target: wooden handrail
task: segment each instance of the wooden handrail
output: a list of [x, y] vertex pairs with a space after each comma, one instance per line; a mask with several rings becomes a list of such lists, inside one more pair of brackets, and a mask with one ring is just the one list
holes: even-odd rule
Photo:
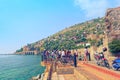
[[51, 80], [53, 69], [53, 61], [50, 67], [50, 70], [49, 71], [47, 80]]

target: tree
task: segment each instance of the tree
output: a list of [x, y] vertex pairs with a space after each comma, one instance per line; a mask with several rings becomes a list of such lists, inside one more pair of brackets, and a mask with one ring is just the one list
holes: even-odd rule
[[108, 44], [110, 51], [113, 55], [119, 55], [120, 53], [120, 40], [114, 40]]
[[16, 50], [16, 52], [22, 52], [23, 50], [23, 48], [18, 49], [20, 50]]

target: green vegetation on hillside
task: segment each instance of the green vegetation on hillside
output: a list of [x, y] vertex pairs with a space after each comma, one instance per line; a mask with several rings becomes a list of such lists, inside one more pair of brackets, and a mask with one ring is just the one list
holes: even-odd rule
[[86, 43], [91, 43], [89, 44], [98, 46], [102, 45], [102, 39], [98, 40], [89, 39], [88, 36], [92, 34], [98, 35], [99, 36], [100, 34], [104, 35], [104, 23], [103, 25], [104, 19], [102, 18], [96, 18], [98, 19], [94, 19], [83, 23], [77, 24], [73, 26], [72, 26], [69, 28], [67, 28], [59, 32], [48, 38], [46, 38], [42, 46], [43, 47], [46, 49], [51, 49], [49, 50], [58, 49], [75, 49], [84, 48]]
[[[35, 51], [36, 49], [34, 48], [39, 48], [40, 51], [42, 47], [42, 51], [44, 47], [44, 49], [52, 50], [61, 49], [76, 49], [83, 48], [87, 45], [84, 44], [89, 43], [93, 46], [98, 46], [102, 45], [102, 39], [98, 40], [99, 39], [93, 39], [89, 36], [92, 34], [97, 35], [99, 38], [99, 35], [104, 35], [104, 19], [102, 18], [96, 18], [98, 19], [94, 19], [83, 23], [77, 24], [74, 25], [61, 31], [60, 31], [57, 33], [53, 35], [48, 37], [48, 38], [43, 39], [35, 43], [32, 43], [32, 46], [27, 45], [32, 49], [32, 47]], [[41, 41], [42, 43], [43, 44], [38, 47], [34, 47], [37, 45], [38, 46]]]
[[16, 52], [22, 52], [23, 50], [23, 48], [18, 49], [20, 50], [16, 50]]

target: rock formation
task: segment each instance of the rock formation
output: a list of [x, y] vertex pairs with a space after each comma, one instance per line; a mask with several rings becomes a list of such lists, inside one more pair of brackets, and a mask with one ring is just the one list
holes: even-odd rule
[[120, 39], [120, 7], [116, 8], [111, 8], [107, 10], [105, 18], [106, 30], [106, 31], [108, 38], [109, 43], [110, 42], [114, 39]]

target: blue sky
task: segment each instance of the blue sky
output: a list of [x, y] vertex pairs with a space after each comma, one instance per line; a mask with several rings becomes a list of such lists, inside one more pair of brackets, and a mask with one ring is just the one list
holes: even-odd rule
[[65, 28], [75, 24], [78, 23], [95, 18], [104, 16], [107, 8], [111, 8], [120, 6], [120, 1], [118, 0], [0, 0], [0, 54], [7, 53], [11, 53], [27, 44], [27, 43], [31, 43], [34, 42], [51, 35]]

